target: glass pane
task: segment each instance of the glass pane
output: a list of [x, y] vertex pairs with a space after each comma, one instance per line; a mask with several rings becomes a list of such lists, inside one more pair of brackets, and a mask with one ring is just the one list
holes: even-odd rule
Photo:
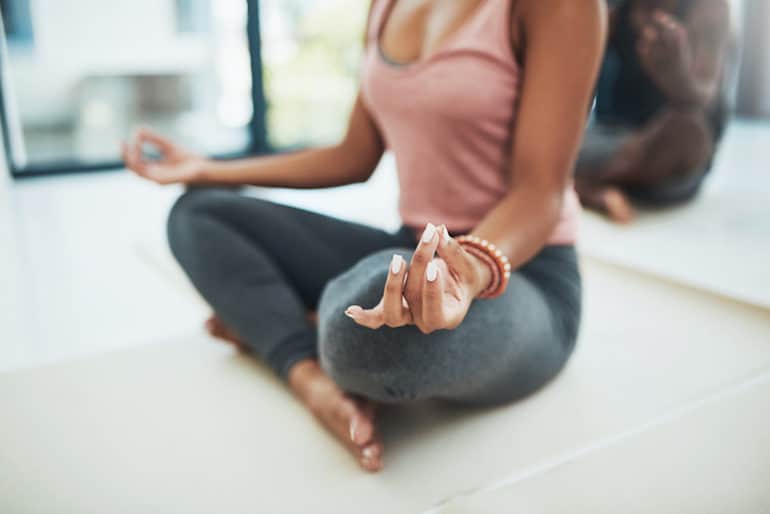
[[262, 49], [265, 89], [268, 100], [267, 124], [270, 144], [277, 147], [320, 144], [334, 142], [344, 133], [349, 112], [357, 92], [359, 63], [369, 2], [356, 0], [261, 0]]
[[[92, 163], [119, 160], [119, 143], [137, 126], [150, 126], [192, 148], [209, 153], [228, 153], [245, 150], [249, 143], [248, 124], [252, 116], [250, 62], [246, 29], [247, 9], [245, 0], [138, 0], [115, 2], [99, 0], [2, 0], [9, 15], [29, 13], [29, 29], [19, 29], [26, 45], [16, 45], [9, 33], [8, 84], [13, 104], [20, 120], [24, 151], [16, 156], [17, 165], [50, 165], [61, 161]], [[25, 27], [25, 21], [20, 19], [8, 26]]]

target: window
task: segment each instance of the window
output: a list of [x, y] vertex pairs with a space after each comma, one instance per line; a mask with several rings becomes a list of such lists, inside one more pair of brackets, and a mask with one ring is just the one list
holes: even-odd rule
[[185, 33], [206, 32], [210, 30], [211, 23], [210, 22], [212, 14], [210, 0], [176, 0], [176, 20], [178, 32]]
[[0, 0], [4, 15], [11, 20], [8, 41], [32, 37], [32, 26], [36, 28], [34, 52], [11, 52], [0, 60], [3, 70], [3, 116], [14, 142], [9, 155], [15, 176], [120, 166], [119, 145], [135, 127], [147, 125], [200, 152], [229, 155], [333, 142], [343, 135], [358, 86], [358, 74], [368, 2], [343, 0], [134, 0], [130, 2], [96, 2], [92, 0], [42, 1], [40, 8], [30, 9], [30, 0]]
[[369, 2], [356, 0], [262, 0], [260, 4], [262, 23], [262, 56], [265, 92], [268, 100], [267, 113], [268, 142], [275, 147], [320, 144], [334, 142], [344, 133], [351, 107], [355, 99], [358, 86], [358, 74], [363, 42], [364, 30]]
[[[75, 169], [120, 163], [120, 143], [137, 127], [147, 125], [201, 152], [212, 154], [237, 154], [249, 150], [251, 142], [249, 123], [252, 117], [251, 72], [247, 29], [247, 0], [133, 0], [129, 2], [96, 2], [92, 0], [51, 1], [32, 11], [31, 24], [36, 27], [35, 52], [11, 52], [3, 59], [6, 105], [6, 114], [14, 111], [22, 145], [10, 156], [17, 174], [60, 167]], [[26, 0], [2, 0], [4, 8], [18, 15]], [[23, 32], [24, 25], [17, 25], [14, 30]]]

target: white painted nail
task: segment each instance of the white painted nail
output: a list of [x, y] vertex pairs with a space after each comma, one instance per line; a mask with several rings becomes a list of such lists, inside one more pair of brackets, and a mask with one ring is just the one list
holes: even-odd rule
[[431, 261], [427, 266], [426, 273], [426, 277], [429, 282], [434, 282], [437, 278], [438, 272], [438, 268], [435, 262]]
[[360, 309], [360, 307], [356, 306], [349, 306], [345, 311], [345, 315], [346, 315], [351, 318], [354, 318], [353, 311], [353, 310], [358, 309]]
[[350, 437], [351, 441], [355, 442], [355, 438], [357, 419], [355, 418], [351, 421], [350, 428]]
[[433, 239], [436, 233], [436, 227], [432, 223], [428, 223], [425, 230], [423, 234], [422, 241], [424, 243], [430, 243]]
[[400, 272], [402, 265], [402, 259], [400, 255], [396, 254], [394, 254], [392, 259], [391, 266], [391, 270], [393, 274], [396, 274]]
[[443, 228], [443, 236], [444, 242], [449, 242], [451, 238], [451, 237], [445, 225]]
[[374, 458], [374, 449], [371, 447], [367, 447], [363, 449], [362, 454], [365, 459], [370, 459]]

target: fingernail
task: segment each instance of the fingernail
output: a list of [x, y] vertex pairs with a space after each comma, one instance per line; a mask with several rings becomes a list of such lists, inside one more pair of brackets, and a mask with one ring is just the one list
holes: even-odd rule
[[428, 223], [425, 230], [423, 234], [422, 241], [424, 243], [430, 243], [433, 239], [436, 233], [436, 227], [432, 223]]
[[427, 266], [426, 273], [426, 277], [429, 282], [434, 282], [437, 278], [438, 272], [438, 268], [435, 262], [431, 261]]
[[353, 311], [361, 308], [358, 306], [351, 306], [347, 308], [344, 313], [349, 317], [354, 319], [354, 315]]
[[443, 229], [443, 236], [444, 242], [449, 242], [451, 238], [451, 237], [446, 226], [444, 224]]
[[400, 255], [396, 254], [394, 254], [392, 259], [391, 266], [391, 270], [393, 274], [396, 274], [400, 272], [402, 265], [402, 260]]
[[373, 459], [375, 455], [374, 449], [371, 447], [367, 447], [363, 449], [362, 454], [365, 459]]
[[355, 435], [356, 431], [357, 419], [355, 418], [351, 421], [350, 428], [350, 438], [352, 442], [355, 442]]

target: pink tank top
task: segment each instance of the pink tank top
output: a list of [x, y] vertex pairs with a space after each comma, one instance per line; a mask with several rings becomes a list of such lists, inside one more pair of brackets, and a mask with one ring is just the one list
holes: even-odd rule
[[[520, 80], [520, 67], [511, 49], [509, 19], [510, 0], [482, 0], [474, 13], [431, 55], [414, 63], [402, 65], [389, 62], [382, 53], [379, 43], [382, 28], [396, 0], [374, 0], [368, 31], [368, 42], [362, 70], [362, 99], [396, 160], [400, 187], [399, 212], [404, 224], [421, 229], [427, 222], [446, 225], [450, 231], [460, 233], [471, 231], [510, 190], [510, 159], [512, 132], [516, 117]], [[561, 219], [548, 241], [549, 245], [575, 243], [580, 205], [571, 184], [565, 194]]]

